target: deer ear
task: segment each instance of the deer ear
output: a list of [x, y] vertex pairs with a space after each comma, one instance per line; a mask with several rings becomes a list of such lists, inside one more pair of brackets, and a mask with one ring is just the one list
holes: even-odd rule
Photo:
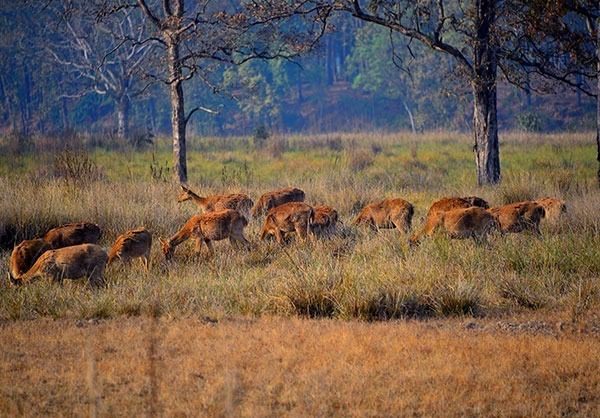
[[164, 239], [161, 237], [158, 238], [160, 243], [163, 244], [165, 244], [166, 243]]

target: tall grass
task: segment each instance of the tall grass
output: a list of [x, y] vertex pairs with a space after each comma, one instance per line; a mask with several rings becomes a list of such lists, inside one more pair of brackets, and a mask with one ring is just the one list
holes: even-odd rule
[[[177, 248], [174, 262], [164, 263], [157, 245], [153, 250], [151, 271], [146, 275], [138, 266], [111, 265], [106, 272], [107, 288], [95, 292], [80, 282], [68, 282], [61, 286], [40, 282], [14, 289], [4, 280], [0, 286], [0, 319], [25, 319], [46, 316], [57, 318], [96, 318], [149, 315], [156, 309], [163, 315], [219, 317], [238, 314], [380, 319], [466, 315], [493, 315], [537, 309], [568, 309], [575, 319], [582, 311], [598, 304], [600, 290], [600, 193], [593, 183], [595, 165], [584, 135], [540, 136], [507, 135], [503, 137], [504, 182], [496, 188], [478, 188], [473, 185], [473, 165], [467, 137], [437, 132], [415, 138], [409, 135], [347, 134], [310, 137], [287, 137], [277, 149], [254, 150], [241, 139], [206, 139], [195, 143], [190, 154], [190, 183], [203, 194], [242, 191], [255, 199], [269, 188], [293, 185], [306, 190], [308, 203], [327, 203], [339, 210], [343, 223], [334, 236], [306, 244], [294, 242], [283, 248], [271, 242], [257, 242], [260, 220], [252, 220], [245, 232], [255, 246], [251, 252], [236, 251], [225, 242], [215, 244], [216, 258], [196, 257], [187, 243]], [[176, 204], [177, 185], [152, 175], [151, 165], [168, 157], [160, 142], [156, 149], [135, 153], [95, 150], [86, 155], [104, 176], [79, 183], [44, 174], [43, 168], [53, 156], [12, 155], [14, 171], [4, 167], [0, 182], [0, 229], [15, 230], [17, 240], [34, 237], [57, 225], [82, 220], [97, 222], [103, 229], [102, 245], [106, 247], [125, 229], [145, 225], [157, 238], [172, 235], [195, 211], [193, 204]], [[557, 196], [567, 200], [568, 216], [558, 225], [543, 224], [541, 238], [525, 234], [492, 237], [488, 245], [479, 246], [471, 241], [451, 241], [443, 237], [425, 241], [417, 249], [409, 249], [406, 237], [393, 230], [376, 233], [351, 226], [350, 220], [364, 204], [383, 197], [400, 196], [416, 205], [414, 224], [417, 228], [431, 201], [446, 195], [479, 195], [494, 204], [545, 196]], [[0, 269], [6, 271], [10, 248], [3, 250]]]

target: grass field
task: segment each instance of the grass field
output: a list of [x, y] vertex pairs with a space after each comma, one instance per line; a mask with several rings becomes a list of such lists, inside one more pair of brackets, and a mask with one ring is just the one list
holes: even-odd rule
[[[155, 234], [151, 271], [146, 275], [138, 264], [109, 266], [106, 273], [107, 288], [95, 291], [79, 281], [59, 285], [43, 282], [12, 289], [4, 279], [0, 285], [0, 317], [3, 373], [0, 414], [64, 414], [70, 406], [78, 416], [93, 408], [104, 417], [148, 408], [148, 391], [159, 391], [157, 408], [167, 416], [186, 416], [200, 410], [209, 415], [384, 416], [407, 410], [406, 415], [501, 415], [505, 416], [598, 415], [600, 380], [598, 371], [598, 314], [600, 310], [600, 193], [594, 177], [597, 169], [592, 134], [502, 134], [503, 183], [497, 187], [476, 187], [470, 137], [447, 132], [418, 135], [369, 133], [269, 138], [261, 148], [244, 138], [192, 139], [189, 154], [189, 184], [204, 194], [242, 191], [257, 200], [261, 193], [277, 187], [296, 186], [306, 191], [307, 202], [336, 206], [343, 222], [336, 234], [310, 244], [292, 242], [286, 247], [257, 240], [261, 222], [253, 219], [245, 231], [253, 246], [251, 253], [232, 249], [228, 242], [215, 243], [215, 258], [194, 257], [191, 245], [181, 244], [172, 263], [163, 263], [156, 238], [170, 236], [196, 211], [191, 203], [177, 204], [177, 189], [167, 169], [170, 156], [167, 142], [160, 140], [149, 150], [107, 149], [101, 142], [86, 151], [65, 152], [44, 140], [30, 145], [28, 152], [17, 152], [8, 139], [0, 140], [0, 230], [15, 232], [18, 240], [35, 236], [61, 223], [84, 220], [98, 223], [103, 229], [102, 245], [108, 247], [120, 232], [143, 224]], [[492, 237], [488, 245], [437, 237], [410, 249], [406, 237], [395, 231], [373, 232], [351, 226], [349, 221], [365, 203], [385, 197], [402, 197], [416, 205], [414, 228], [418, 228], [431, 202], [446, 195], [479, 195], [494, 205], [545, 196], [563, 197], [569, 207], [567, 216], [558, 226], [543, 222], [541, 239], [526, 233]], [[149, 387], [145, 365], [126, 360], [147, 355], [141, 341], [156, 334], [148, 324], [162, 329], [160, 388]], [[534, 317], [543, 322], [580, 331], [515, 335], [488, 324]], [[93, 371], [104, 383], [101, 389], [85, 389], [85, 356], [92, 352], [99, 363]], [[463, 321], [487, 324], [481, 332], [463, 328]], [[211, 382], [191, 376], [196, 361], [208, 368], [197, 372]], [[0, 269], [6, 272], [10, 247], [1, 252]], [[87, 330], [88, 321], [103, 320], [91, 338]], [[63, 370], [60, 365], [63, 351], [71, 365]], [[30, 401], [35, 394], [45, 400], [33, 407]], [[47, 391], [59, 382], [65, 393]], [[264, 354], [265, 346], [285, 353]], [[197, 398], [187, 388], [203, 392]], [[158, 326], [148, 318], [159, 316]]]

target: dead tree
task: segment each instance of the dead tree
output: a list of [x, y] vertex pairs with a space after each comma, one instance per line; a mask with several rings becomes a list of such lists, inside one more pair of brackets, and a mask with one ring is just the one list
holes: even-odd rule
[[129, 119], [131, 102], [145, 91], [148, 83], [143, 80], [143, 68], [155, 47], [154, 42], [143, 42], [148, 38], [145, 17], [129, 9], [118, 10], [118, 18], [109, 20], [97, 20], [87, 2], [75, 1], [50, 3], [52, 15], [47, 29], [49, 38], [54, 41], [46, 43], [45, 51], [54, 62], [62, 66], [72, 82], [71, 90], [63, 93], [60, 98], [77, 98], [93, 93], [109, 97], [114, 102], [117, 124], [117, 136], [124, 141], [129, 138]]

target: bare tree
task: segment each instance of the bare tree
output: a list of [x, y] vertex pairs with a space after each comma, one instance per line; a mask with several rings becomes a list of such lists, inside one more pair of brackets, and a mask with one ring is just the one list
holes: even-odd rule
[[143, 68], [155, 47], [154, 42], [143, 42], [148, 38], [145, 17], [129, 9], [124, 8], [116, 12], [118, 18], [109, 20], [97, 20], [85, 1], [50, 3], [53, 9], [47, 35], [52, 41], [46, 43], [45, 51], [56, 63], [62, 66], [72, 82], [70, 90], [63, 93], [61, 98], [77, 98], [93, 93], [109, 97], [115, 104], [118, 138], [125, 140], [129, 138], [129, 118], [131, 102], [145, 91], [148, 83], [143, 77]]
[[[215, 64], [238, 65], [253, 59], [291, 58], [313, 47], [326, 30], [328, 18], [333, 7], [327, 5], [313, 5], [308, 1], [296, 0], [269, 4], [261, 1], [239, 2], [216, 2], [205, 0], [191, 2], [184, 0], [136, 0], [135, 4], [122, 0], [105, 0], [99, 10], [100, 19], [118, 19], [117, 13], [122, 10], [137, 10], [144, 16], [150, 33], [144, 40], [139, 40], [137, 44], [154, 43], [159, 45], [161, 53], [160, 63], [150, 77], [167, 85], [170, 93], [172, 135], [175, 173], [179, 183], [187, 182], [186, 127], [193, 114], [199, 110], [213, 112], [199, 105], [186, 112], [184, 90], [184, 83], [197, 76], [207, 83], [208, 87], [215, 91], [216, 87], [211, 80], [211, 72]], [[296, 22], [286, 26], [282, 23], [295, 18]]]
[[[474, 147], [478, 184], [496, 184], [501, 178], [498, 133], [496, 85], [500, 75], [513, 84], [533, 90], [530, 80], [555, 79], [579, 88], [583, 86], [571, 80], [577, 75], [587, 74], [565, 53], [565, 49], [576, 48], [576, 37], [571, 36], [561, 49], [539, 34], [544, 33], [540, 28], [532, 31], [524, 16], [530, 16], [536, 1], [496, 0], [423, 0], [416, 2], [405, 0], [343, 0], [336, 3], [336, 8], [349, 13], [358, 18], [387, 28], [454, 58], [460, 71], [470, 85], [473, 97], [473, 121]], [[553, 3], [540, 0], [541, 4]]]

